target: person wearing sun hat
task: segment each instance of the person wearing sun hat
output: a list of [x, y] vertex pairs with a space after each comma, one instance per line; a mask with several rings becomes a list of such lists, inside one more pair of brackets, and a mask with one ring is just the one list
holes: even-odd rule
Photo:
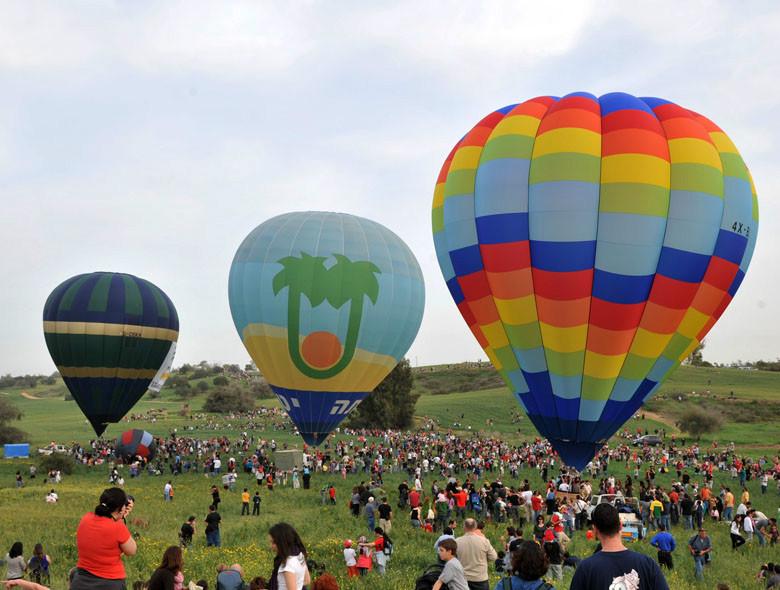
[[344, 542], [344, 548], [343, 552], [348, 575], [348, 577], [355, 577], [359, 576], [357, 565], [357, 556], [354, 548], [352, 547], [353, 543], [351, 539], [346, 539]]

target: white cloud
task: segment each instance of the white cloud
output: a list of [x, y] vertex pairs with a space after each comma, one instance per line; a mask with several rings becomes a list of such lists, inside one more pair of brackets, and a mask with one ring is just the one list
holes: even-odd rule
[[0, 68], [21, 70], [27, 68], [39, 69], [78, 68], [99, 64], [118, 63], [148, 71], [170, 70], [211, 72], [225, 75], [286, 69], [312, 48], [311, 39], [307, 31], [311, 11], [309, 2], [278, 4], [240, 0], [225, 3], [202, 0], [176, 0], [163, 3], [90, 3], [88, 9], [78, 10], [75, 5], [56, 2], [7, 2], [0, 4]]

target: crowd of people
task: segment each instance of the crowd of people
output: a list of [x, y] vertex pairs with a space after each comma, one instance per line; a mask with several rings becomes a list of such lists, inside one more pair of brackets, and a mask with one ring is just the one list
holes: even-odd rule
[[[386, 574], [394, 548], [391, 531], [398, 518], [408, 519], [412, 527], [438, 536], [434, 544], [438, 564], [420, 577], [453, 590], [488, 588], [491, 572], [507, 574], [497, 590], [534, 590], [562, 578], [565, 567], [575, 570], [571, 588], [602, 588], [600, 580], [625, 578], [629, 588], [666, 588], [660, 568], [674, 569], [677, 544], [672, 529], [689, 530], [685, 544], [695, 577], [701, 578], [715, 551], [706, 526], [728, 526], [734, 552], [746, 543], [774, 547], [778, 540], [777, 521], [752, 506], [747, 482], [758, 482], [760, 494], [768, 494], [772, 485], [780, 492], [780, 459], [739, 455], [733, 445], [703, 447], [670, 437], [662, 445], [637, 447], [624, 443], [602, 449], [582, 474], [564, 468], [547, 440], [515, 444], [493, 437], [437, 432], [426, 428], [413, 433], [387, 430], [344, 431], [317, 449], [305, 449], [302, 466], [279, 470], [273, 459], [279, 445], [245, 430], [236, 439], [183, 437], [176, 433], [157, 439], [158, 457], [150, 463], [138, 457], [126, 466], [130, 478], [165, 474], [162, 499], [173, 502], [177, 476], [194, 472], [216, 478], [205, 523], [206, 546], [221, 546], [220, 490], [235, 491], [239, 476], [273, 492], [274, 486], [309, 489], [312, 475], [318, 473], [330, 479], [357, 476], [365, 480], [353, 488], [347, 504], [354, 518], [365, 518], [366, 535], [344, 540], [343, 555], [347, 576], [365, 576], [371, 571]], [[137, 548], [123, 521], [133, 509], [133, 499], [124, 492], [119, 467], [112, 464], [108, 478], [115, 487], [106, 490], [94, 512], [84, 516], [78, 530], [79, 561], [71, 576], [71, 589], [122, 588], [92, 579], [124, 580], [121, 555], [131, 556]], [[271, 534], [271, 547], [282, 560], [268, 578], [246, 577], [240, 565], [219, 566], [216, 588], [298, 588], [311, 579], [301, 539], [285, 525]], [[182, 525], [179, 545], [168, 548], [149, 580], [148, 588], [183, 588], [183, 549], [192, 544], [197, 520], [193, 515]], [[629, 513], [638, 524], [637, 535], [657, 550], [657, 562], [625, 548], [620, 534], [621, 514]], [[72, 445], [70, 451], [83, 464], [94, 467], [112, 461], [112, 443], [96, 439], [86, 446]], [[569, 553], [570, 539], [580, 530], [598, 542], [596, 555], [584, 560]], [[259, 491], [241, 485], [241, 516], [259, 515], [262, 500]], [[90, 564], [90, 548], [103, 542], [115, 558], [114, 569]], [[12, 548], [7, 558], [9, 579], [16, 585], [39, 582], [24, 579], [10, 565], [22, 552]], [[390, 502], [384, 487], [384, 475], [398, 474], [397, 501]], [[485, 525], [504, 527], [507, 532], [495, 548], [484, 534]], [[321, 488], [322, 504], [336, 505], [336, 488], [331, 481]], [[776, 585], [775, 564], [767, 563], [762, 571], [768, 588]], [[191, 581], [191, 589], [209, 587], [206, 580]], [[592, 499], [604, 496], [612, 500], [594, 506]], [[614, 466], [620, 466], [626, 476], [616, 477]], [[661, 486], [659, 474], [673, 483]], [[717, 490], [713, 473], [721, 474]], [[529, 468], [537, 475], [529, 480]]]

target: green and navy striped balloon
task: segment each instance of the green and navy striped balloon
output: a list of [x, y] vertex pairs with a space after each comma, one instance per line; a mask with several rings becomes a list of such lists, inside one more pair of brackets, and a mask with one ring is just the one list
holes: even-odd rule
[[98, 435], [104, 432], [108, 424], [118, 422], [149, 389], [159, 390], [172, 363], [179, 327], [177, 312], [169, 297], [153, 283], [129, 274], [105, 272], [76, 275], [62, 283], [48, 296], [43, 313], [44, 333], [48, 349], [66, 385]]

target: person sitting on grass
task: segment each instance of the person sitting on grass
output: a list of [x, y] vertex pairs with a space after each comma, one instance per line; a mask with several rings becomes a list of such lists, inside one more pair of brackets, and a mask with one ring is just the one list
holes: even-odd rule
[[235, 563], [228, 567], [221, 564], [218, 568], [218, 573], [216, 581], [216, 590], [244, 590], [246, 585], [243, 579], [243, 569], [239, 564]]
[[148, 586], [148, 590], [182, 590], [184, 577], [183, 572], [183, 557], [181, 548], [178, 546], [169, 546], [164, 553], [160, 565], [153, 573], [149, 581]]

